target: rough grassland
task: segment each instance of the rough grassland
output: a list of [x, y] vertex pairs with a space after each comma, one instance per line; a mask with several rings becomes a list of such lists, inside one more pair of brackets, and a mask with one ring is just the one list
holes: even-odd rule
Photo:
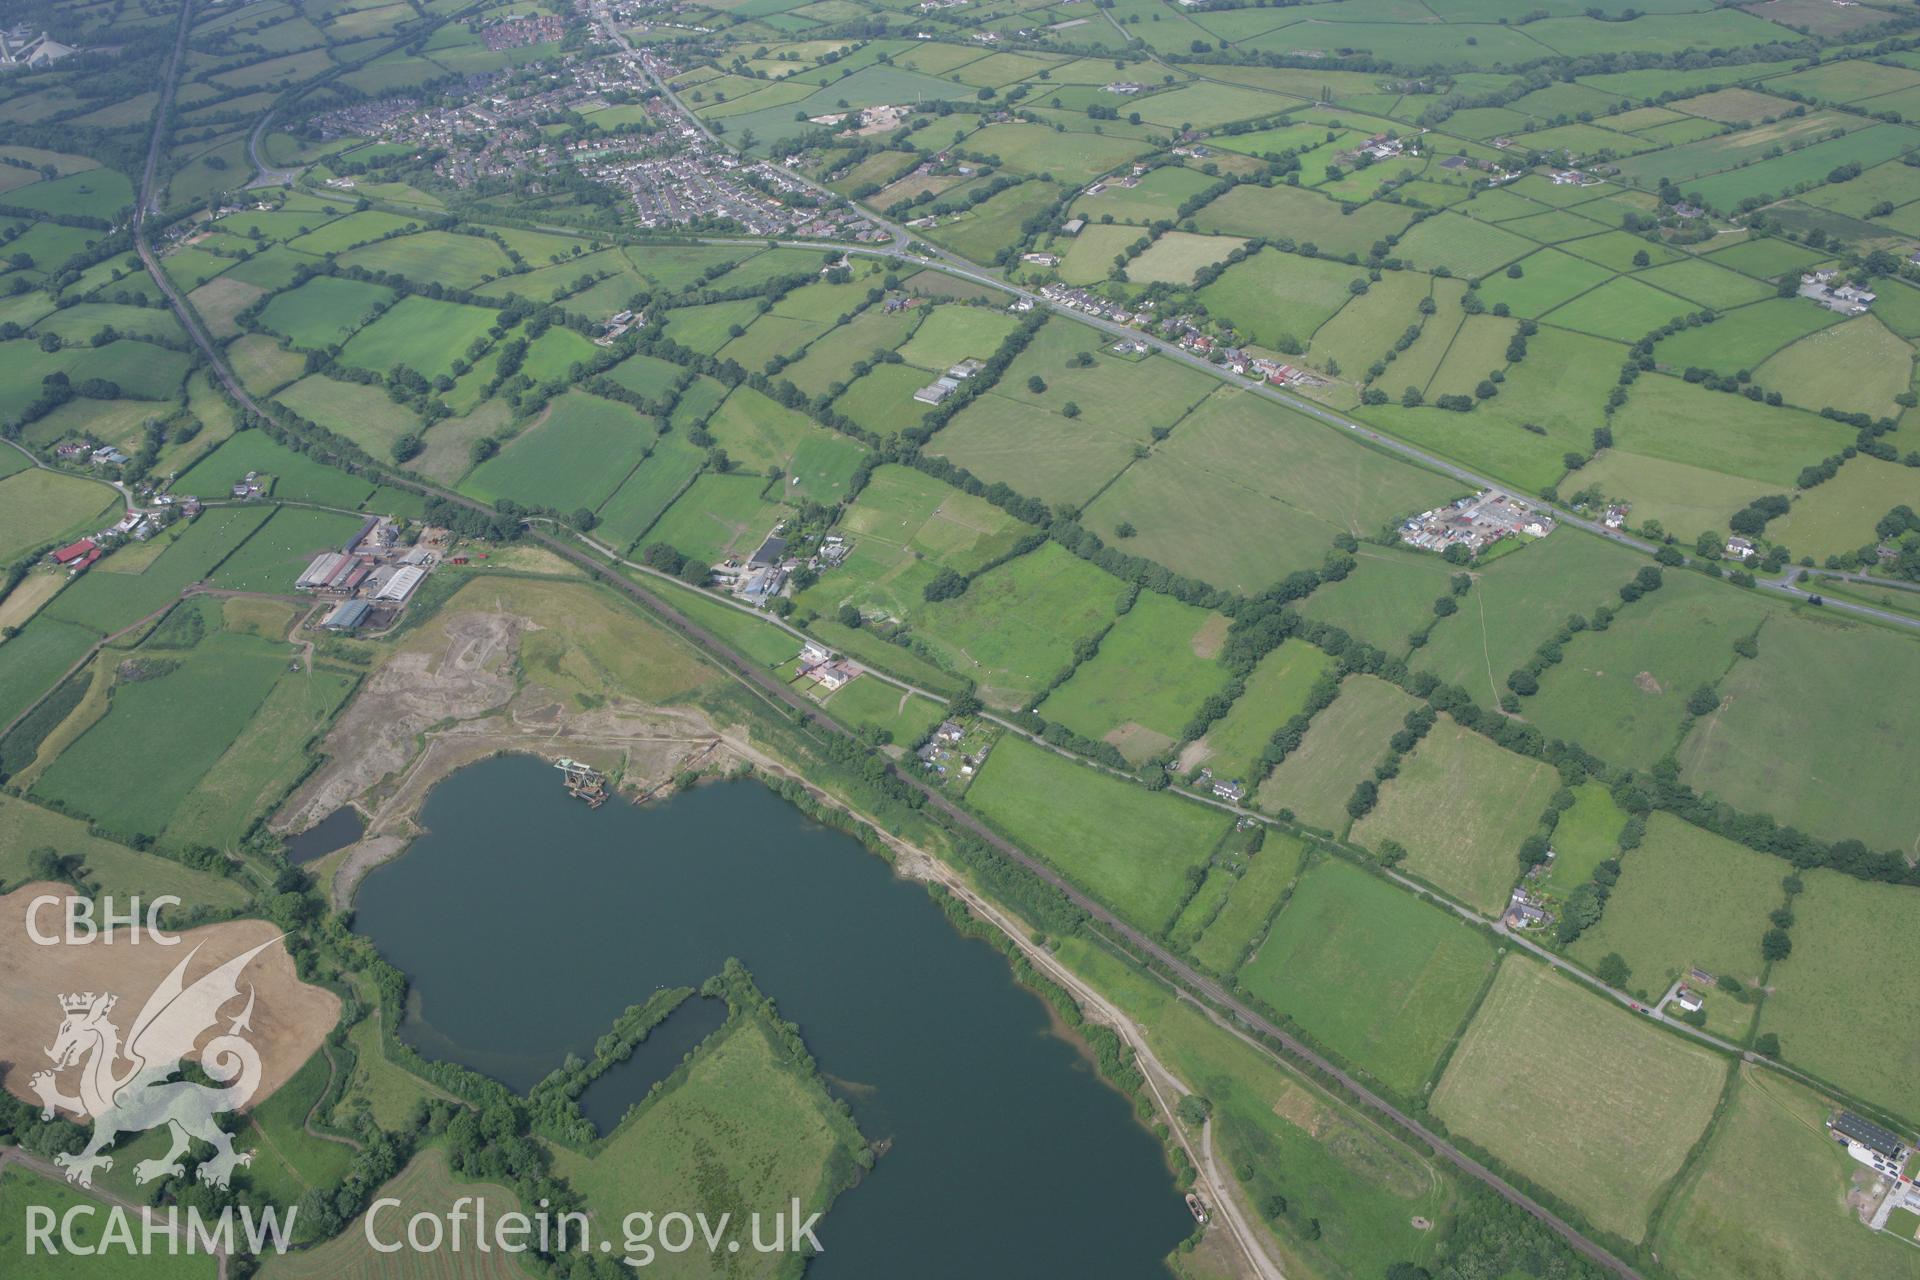
[[1256, 794], [1260, 808], [1272, 812], [1289, 808], [1305, 823], [1338, 833], [1349, 821], [1345, 805], [1356, 783], [1369, 775], [1387, 749], [1388, 740], [1401, 726], [1407, 712], [1420, 704], [1395, 686], [1369, 675], [1349, 676], [1334, 703], [1318, 714], [1301, 744], [1270, 774]]
[[1386, 838], [1396, 840], [1409, 851], [1404, 867], [1489, 916], [1500, 913], [1521, 870], [1517, 858], [1520, 842], [1534, 830], [1560, 779], [1548, 763], [1509, 752], [1482, 736], [1443, 718], [1402, 763], [1397, 777], [1382, 785], [1378, 806], [1352, 829], [1352, 840], [1378, 851]]
[[[1677, 1189], [1654, 1236], [1658, 1253], [1678, 1280], [1790, 1280], [1819, 1275], [1847, 1276], [1853, 1280], [1913, 1280], [1920, 1275], [1920, 1250], [1885, 1233], [1868, 1232], [1845, 1199], [1850, 1177], [1860, 1169], [1830, 1138], [1824, 1127], [1833, 1107], [1828, 1100], [1775, 1073], [1742, 1066], [1728, 1110], [1720, 1118], [1704, 1154]], [[1767, 1213], [1748, 1212], [1753, 1204], [1765, 1204]]]
[[1270, 829], [1262, 848], [1254, 855], [1245, 872], [1231, 885], [1224, 903], [1192, 950], [1194, 957], [1217, 973], [1230, 974], [1249, 958], [1248, 948], [1263, 934], [1283, 895], [1299, 874], [1305, 848], [1298, 839]]
[[1842, 1088], [1871, 1099], [1911, 1122], [1919, 1111], [1913, 1082], [1920, 1067], [1920, 1042], [1911, 1032], [1920, 1022], [1920, 990], [1901, 982], [1878, 983], [1863, 991], [1863, 975], [1873, 971], [1878, 941], [1892, 939], [1897, 947], [1912, 935], [1916, 893], [1911, 887], [1861, 881], [1836, 871], [1814, 870], [1802, 874], [1806, 889], [1794, 899], [1793, 954], [1772, 966], [1768, 976], [1773, 991], [1762, 1006], [1759, 1031], [1778, 1034], [1783, 1059]]
[[1098, 653], [1041, 703], [1039, 713], [1087, 736], [1112, 741], [1131, 762], [1140, 763], [1179, 741], [1185, 724], [1204, 699], [1223, 688], [1227, 675], [1213, 659], [1218, 640], [1206, 642], [1210, 633], [1224, 633], [1225, 618], [1150, 591], [1142, 591], [1134, 605], [1104, 637]]
[[1231, 821], [1227, 815], [1116, 779], [1010, 735], [999, 743], [967, 793], [967, 803], [1024, 848], [1042, 858], [1146, 930], [1157, 934], [1169, 924], [1189, 890], [1188, 871], [1203, 866]]
[[1780, 879], [1792, 868], [1777, 858], [1759, 853], [1657, 811], [1650, 816], [1644, 844], [1623, 857], [1623, 871], [1598, 924], [1586, 930], [1570, 950], [1573, 957], [1591, 968], [1607, 953], [1619, 953], [1633, 971], [1632, 987], [1655, 996], [1690, 966], [1753, 984], [1761, 972], [1760, 937], [1769, 926], [1767, 914], [1785, 901]]
[[1775, 618], [1761, 633], [1759, 658], [1738, 663], [1721, 685], [1722, 707], [1696, 725], [1679, 749], [1683, 778], [1699, 791], [1750, 812], [1762, 812], [1826, 839], [1851, 837], [1911, 855], [1920, 836], [1920, 790], [1913, 786], [1911, 762], [1920, 734], [1920, 706], [1912, 697], [1888, 697], [1886, 691], [1920, 688], [1920, 646], [1899, 633], [1816, 615]]
[[[363, 1221], [358, 1219], [335, 1238], [309, 1252], [269, 1257], [260, 1274], [267, 1280], [424, 1280], [455, 1276], [459, 1280], [523, 1280], [527, 1274], [516, 1255], [497, 1251], [485, 1253], [470, 1249], [457, 1254], [432, 1255], [405, 1249], [387, 1254], [376, 1252], [369, 1242]], [[444, 1150], [432, 1147], [415, 1157], [379, 1194], [402, 1202], [397, 1211], [392, 1205], [374, 1225], [384, 1243], [401, 1237], [384, 1230], [395, 1222], [402, 1233], [406, 1218], [417, 1213], [448, 1214], [459, 1196], [485, 1197], [490, 1216], [517, 1211], [520, 1202], [510, 1189], [494, 1184], [468, 1182], [452, 1173]]]
[[1565, 659], [1542, 676], [1538, 695], [1526, 701], [1522, 712], [1550, 736], [1576, 742], [1603, 759], [1623, 764], [1656, 760], [1675, 747], [1689, 696], [1700, 687], [1716, 683], [1736, 661], [1732, 646], [1740, 638], [1754, 634], [1773, 613], [1763, 599], [1689, 573], [1669, 571], [1662, 588], [1625, 607], [1605, 631], [1583, 631], [1565, 647]]
[[[635, 1205], [682, 1203], [715, 1219], [725, 1212], [741, 1223], [754, 1209], [796, 1197], [810, 1210], [824, 1209], [842, 1180], [849, 1179], [859, 1137], [818, 1079], [787, 1060], [757, 1016], [737, 1016], [695, 1050], [687, 1067], [631, 1116], [591, 1158], [564, 1151], [556, 1153], [555, 1171], [570, 1182], [602, 1218], [616, 1219]], [[676, 1255], [661, 1252], [653, 1265], [670, 1275], [713, 1275], [713, 1261], [699, 1249]], [[775, 1255], [755, 1255], [749, 1267], [727, 1268], [728, 1274], [778, 1275]]]
[[1580, 1208], [1596, 1226], [1636, 1241], [1644, 1234], [1649, 1214], [1710, 1118], [1725, 1077], [1725, 1060], [1641, 1020], [1541, 966], [1516, 959], [1504, 966], [1432, 1094], [1431, 1108], [1449, 1127]]
[[1312, 867], [1297, 885], [1257, 954], [1241, 973], [1241, 986], [1338, 1053], [1404, 1094], [1415, 1095], [1466, 1015], [1495, 962], [1495, 951], [1477, 932], [1448, 913], [1425, 904], [1386, 881], [1340, 860], [1329, 860]]

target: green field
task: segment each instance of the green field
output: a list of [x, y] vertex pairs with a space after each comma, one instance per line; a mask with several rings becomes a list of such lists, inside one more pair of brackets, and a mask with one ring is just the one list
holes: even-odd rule
[[1614, 416], [1614, 442], [1622, 449], [1782, 485], [1792, 484], [1801, 469], [1853, 442], [1847, 429], [1809, 413], [1785, 407], [1770, 407], [1667, 377], [1643, 376], [1636, 383], [1625, 406]]
[[[86, 1253], [66, 1251], [56, 1233], [52, 1257], [42, 1243], [31, 1261], [18, 1264], [38, 1280], [79, 1280], [101, 1274], [103, 1257], [124, 1259], [119, 1264], [154, 1280], [212, 1280], [221, 1269], [218, 1260], [204, 1253], [169, 1253], [162, 1240], [152, 1253], [136, 1263], [124, 1261], [140, 1244], [140, 1221], [137, 1214], [126, 1214], [130, 1234], [107, 1235], [113, 1221], [108, 1205], [56, 1179], [13, 1167], [0, 1171], [0, 1256], [10, 1260], [28, 1258], [30, 1210], [40, 1209], [73, 1227], [72, 1243]], [[69, 1213], [84, 1206], [92, 1212]]]
[[1402, 763], [1399, 775], [1381, 786], [1378, 806], [1352, 828], [1351, 839], [1376, 851], [1390, 838], [1408, 849], [1404, 867], [1488, 916], [1499, 915], [1522, 868], [1516, 859], [1521, 841], [1534, 831], [1560, 779], [1551, 765], [1506, 751], [1479, 734], [1442, 719]]
[[1474, 584], [1455, 615], [1437, 623], [1429, 644], [1414, 654], [1411, 665], [1467, 689], [1483, 705], [1498, 703], [1507, 674], [1528, 660], [1539, 643], [1550, 638], [1570, 614], [1590, 615], [1598, 605], [1618, 606], [1617, 587], [1633, 577], [1638, 565], [1636, 558], [1595, 538], [1564, 528], [1543, 540], [1473, 571]]
[[1670, 981], [1694, 967], [1754, 985], [1761, 974], [1760, 936], [1770, 927], [1766, 916], [1785, 901], [1780, 879], [1789, 868], [1772, 856], [1758, 853], [1662, 813], [1651, 814], [1643, 845], [1623, 857], [1623, 871], [1598, 923], [1583, 933], [1569, 953], [1591, 969], [1606, 954], [1619, 953], [1632, 971], [1631, 989], [1656, 999]]
[[1260, 850], [1251, 859], [1243, 873], [1231, 882], [1224, 902], [1190, 950], [1194, 957], [1217, 973], [1230, 974], [1251, 958], [1250, 946], [1264, 937], [1267, 924], [1301, 871], [1305, 850], [1302, 841], [1270, 829]]
[[0, 480], [0, 563], [10, 563], [18, 557], [45, 544], [61, 541], [98, 523], [111, 523], [111, 510], [120, 504], [116, 495], [103, 485], [45, 470], [32, 469], [18, 472]]
[[352, 673], [324, 668], [283, 674], [262, 703], [254, 718], [185, 796], [164, 832], [168, 844], [200, 844], [233, 849], [268, 805], [289, 791], [307, 771], [313, 758], [310, 747], [359, 684]]
[[1303, 188], [1241, 184], [1200, 210], [1194, 217], [1200, 231], [1251, 236], [1289, 235], [1300, 245], [1313, 245], [1323, 251], [1343, 255], [1349, 251], [1365, 253], [1374, 240], [1403, 231], [1411, 220], [1413, 211], [1382, 204], [1365, 204], [1349, 215], [1344, 213], [1340, 204]]
[[595, 537], [606, 543], [629, 546], [636, 542], [697, 476], [705, 462], [705, 454], [687, 442], [681, 432], [660, 435], [646, 455], [615, 492], [598, 508]]
[[573, 390], [549, 404], [544, 413], [496, 455], [473, 470], [461, 484], [462, 491], [486, 502], [506, 496], [530, 505], [549, 506], [567, 513], [581, 506], [593, 509], [608, 499], [640, 462], [657, 434], [654, 421], [627, 406]]
[[1618, 839], [1628, 816], [1614, 803], [1606, 787], [1596, 782], [1586, 782], [1572, 788], [1575, 804], [1560, 815], [1552, 836], [1551, 847], [1556, 855], [1541, 882], [1546, 891], [1563, 897], [1590, 879], [1601, 862], [1618, 856]]
[[1222, 690], [1228, 676], [1212, 659], [1226, 633], [1227, 619], [1147, 590], [1105, 636], [1095, 657], [1077, 667], [1071, 679], [1048, 695], [1036, 711], [1086, 736], [1111, 742], [1132, 762], [1140, 763], [1181, 741], [1185, 724], [1205, 698]]
[[211, 584], [224, 589], [279, 594], [290, 594], [297, 579], [314, 557], [326, 551], [339, 551], [364, 523], [360, 517], [310, 509], [286, 507], [276, 509], [268, 520], [219, 566]]
[[[108, 713], [85, 732], [36, 781], [34, 794], [60, 803], [69, 812], [89, 815], [106, 830], [125, 835], [160, 835], [185, 798], [243, 732], [285, 668], [285, 651], [276, 645], [250, 637], [221, 633], [211, 635], [190, 651], [143, 648], [131, 662], [152, 664], [149, 670], [120, 676]], [[167, 750], [148, 751], [143, 726], [169, 725]], [[100, 785], [104, 778], [119, 779], [115, 786]]]
[[391, 457], [392, 445], [404, 435], [420, 433], [423, 423], [408, 406], [394, 403], [383, 388], [340, 380], [316, 373], [300, 380], [274, 394], [276, 401], [322, 427], [356, 443], [371, 456], [384, 461]]
[[843, 499], [867, 450], [857, 441], [819, 427], [799, 413], [786, 409], [750, 387], [737, 387], [709, 418], [706, 426], [718, 445], [726, 449], [731, 461], [747, 470], [765, 472], [775, 468], [784, 473], [783, 494], [829, 504]]
[[897, 349], [907, 363], [932, 371], [941, 371], [965, 358], [986, 359], [995, 351], [1016, 326], [1014, 319], [997, 308], [947, 304], [929, 307], [910, 338]]
[[1389, 882], [1334, 858], [1315, 865], [1301, 878], [1259, 950], [1239, 975], [1240, 986], [1321, 1042], [1404, 1095], [1416, 1095], [1480, 993], [1497, 957], [1485, 938], [1448, 913], [1423, 904]]
[[[715, 1218], [728, 1211], [742, 1220], [753, 1207], [797, 1198], [810, 1210], [823, 1210], [856, 1175], [853, 1155], [864, 1146], [857, 1131], [807, 1064], [792, 1062], [757, 1013], [740, 1011], [689, 1055], [688, 1061], [589, 1155], [559, 1150], [554, 1167], [599, 1214], [619, 1217], [623, 1206], [667, 1203], [674, 1198]], [[660, 1253], [654, 1262], [670, 1275], [710, 1275], [712, 1259], [697, 1250], [682, 1254]], [[777, 1258], [758, 1254], [745, 1275], [774, 1275]]]
[[803, 597], [804, 602], [831, 614], [845, 603], [899, 620], [922, 606], [922, 591], [941, 567], [968, 574], [1011, 549], [1026, 526], [985, 501], [963, 493], [926, 474], [896, 464], [875, 468], [866, 487], [843, 513], [834, 531], [853, 545], [842, 566], [828, 571]]
[[768, 492], [770, 487], [764, 475], [717, 474], [710, 471], [702, 474], [643, 536], [646, 543], [662, 541], [700, 562], [717, 563], [730, 556], [751, 554], [783, 516], [784, 510]]
[[309, 456], [287, 449], [260, 430], [239, 432], [197, 463], [175, 483], [173, 492], [196, 494], [206, 499], [221, 499], [251, 471], [271, 480], [270, 494], [275, 498], [352, 509], [368, 499], [375, 485], [370, 482], [312, 460]]
[[1911, 699], [1883, 697], [1884, 690], [1909, 688], [1920, 676], [1920, 649], [1904, 635], [1824, 614], [1773, 618], [1761, 632], [1759, 658], [1737, 663], [1721, 685], [1722, 706], [1699, 723], [1679, 748], [1683, 779], [1703, 793], [1828, 838], [1857, 838], [1910, 856], [1920, 835], [1920, 802], [1904, 763], [1920, 736], [1920, 720]]
[[392, 291], [377, 285], [334, 276], [319, 276], [289, 291], [276, 294], [261, 313], [260, 322], [267, 330], [285, 336], [295, 347], [320, 350], [346, 341], [367, 319], [374, 310], [388, 305], [395, 299]]
[[[1248, 392], [1222, 388], [1203, 402], [1146, 458], [1135, 462], [1087, 511], [1087, 524], [1112, 542], [1123, 523], [1135, 528], [1126, 549], [1213, 585], [1252, 594], [1269, 587], [1295, 569], [1319, 566], [1337, 533], [1375, 533], [1384, 523], [1456, 496], [1458, 485], [1352, 443], [1325, 426]], [[1193, 520], [1196, 509], [1213, 512], [1214, 522]], [[1231, 528], [1234, 536], [1222, 539], [1220, 529]]]
[[1046, 689], [1052, 677], [1073, 663], [1075, 644], [1100, 632], [1114, 616], [1122, 588], [1116, 580], [1051, 542], [973, 579], [965, 593], [956, 598], [920, 605], [909, 617], [917, 643], [913, 647], [945, 669], [976, 682], [982, 699], [1006, 710], [1022, 706]]
[[1832, 479], [1812, 489], [1797, 493], [1793, 509], [1768, 525], [1768, 539], [1792, 549], [1796, 555], [1810, 555], [1822, 561], [1826, 556], [1857, 550], [1878, 543], [1874, 525], [1879, 517], [1899, 504], [1920, 509], [1920, 471], [1857, 455]]
[[1416, 1219], [1434, 1220], [1454, 1194], [1433, 1164], [1389, 1137], [1386, 1131], [1234, 1036], [1225, 1034], [1189, 1001], [1085, 938], [1063, 938], [1058, 954], [1142, 1024], [1157, 1057], [1212, 1102], [1214, 1150], [1229, 1168], [1252, 1171], [1242, 1186], [1256, 1204], [1277, 1193], [1288, 1201], [1287, 1215], [1275, 1224], [1275, 1235], [1292, 1257], [1306, 1256], [1361, 1276], [1382, 1275], [1391, 1263], [1413, 1259], [1432, 1262], [1433, 1234], [1416, 1225]]
[[1303, 343], [1354, 296], [1350, 288], [1356, 281], [1365, 286], [1365, 272], [1343, 263], [1299, 256], [1267, 249], [1230, 268], [1197, 295], [1209, 310], [1262, 347], [1274, 350], [1287, 337]]
[[1029, 852], [1036, 854], [1142, 928], [1157, 934], [1166, 928], [1191, 889], [1190, 873], [1196, 876], [1231, 823], [1227, 815], [1113, 778], [1014, 736], [1002, 738], [966, 794], [966, 803]]
[[1877, 416], [1892, 416], [1899, 412], [1894, 398], [1909, 389], [1914, 374], [1912, 347], [1870, 314], [1816, 331], [1778, 352], [1754, 370], [1754, 378], [1764, 386], [1779, 388], [1790, 403], [1816, 410], [1830, 407]]
[[422, 284], [436, 282], [458, 288], [473, 288], [485, 278], [499, 273], [509, 264], [504, 253], [491, 240], [478, 236], [435, 231], [427, 231], [381, 241], [340, 256], [342, 265], [398, 275]]
[[1182, 754], [1181, 763], [1188, 768], [1205, 763], [1218, 777], [1255, 784], [1264, 771], [1263, 754], [1274, 732], [1303, 710], [1314, 684], [1334, 666], [1328, 654], [1305, 642], [1285, 643], [1261, 659], [1245, 682], [1245, 690], [1225, 716], [1213, 723], [1204, 736]]
[[1920, 1058], [1920, 1048], [1906, 1031], [1920, 1015], [1920, 995], [1898, 984], [1875, 988], [1866, 998], [1872, 1017], [1857, 1016], [1861, 1006], [1859, 938], [1899, 937], [1912, 926], [1911, 888], [1863, 881], [1822, 868], [1801, 874], [1807, 888], [1794, 899], [1793, 953], [1773, 965], [1768, 975], [1769, 995], [1762, 1007], [1758, 1031], [1778, 1035], [1783, 1059], [1824, 1080], [1876, 1102], [1910, 1121], [1916, 1109], [1911, 1082]]
[[89, 879], [98, 880], [106, 891], [119, 895], [153, 897], [172, 893], [189, 906], [204, 903], [219, 907], [237, 907], [248, 897], [243, 884], [190, 868], [179, 862], [154, 854], [140, 852], [89, 833], [84, 820], [57, 814], [11, 795], [0, 795], [0, 877], [15, 885], [27, 878], [27, 856], [32, 849], [50, 846], [79, 859]]
[[[363, 1219], [357, 1219], [332, 1240], [313, 1250], [266, 1259], [260, 1273], [269, 1280], [415, 1280], [429, 1273], [430, 1260], [449, 1261], [449, 1256], [424, 1254], [405, 1249], [390, 1253], [377, 1252], [371, 1245]], [[512, 1213], [520, 1202], [510, 1189], [499, 1185], [469, 1181], [452, 1173], [444, 1149], [432, 1146], [414, 1157], [397, 1176], [379, 1189], [379, 1195], [400, 1201], [399, 1229], [394, 1236], [384, 1230], [395, 1221], [392, 1204], [374, 1226], [383, 1244], [403, 1238], [405, 1217], [418, 1213], [449, 1214], [460, 1197], [485, 1197], [491, 1212]], [[446, 1271], [462, 1280], [523, 1280], [527, 1273], [515, 1255], [498, 1251], [482, 1252], [476, 1249], [459, 1254], [457, 1268]], [[436, 1266], [431, 1274], [443, 1274]]]
[[1710, 1120], [1727, 1071], [1726, 1059], [1649, 1024], [1538, 964], [1515, 959], [1506, 963], [1471, 1023], [1432, 1095], [1431, 1110], [1453, 1130], [1578, 1207], [1595, 1226], [1635, 1241], [1642, 1239], [1652, 1210]]
[[1429, 553], [1363, 544], [1356, 554], [1357, 568], [1342, 581], [1323, 585], [1298, 606], [1301, 613], [1312, 620], [1339, 627], [1362, 640], [1395, 655], [1406, 651], [1408, 637], [1434, 621], [1433, 601], [1450, 593], [1450, 578], [1458, 569]]
[[1290, 810], [1303, 822], [1337, 833], [1344, 830], [1349, 820], [1345, 806], [1355, 786], [1386, 753], [1389, 738], [1399, 730], [1406, 714], [1420, 704], [1391, 684], [1371, 676], [1355, 675], [1344, 680], [1338, 699], [1316, 716], [1304, 740], [1267, 778], [1256, 793], [1259, 807], [1270, 812]]
[[1663, 588], [1624, 608], [1607, 630], [1583, 632], [1565, 647], [1565, 660], [1541, 676], [1539, 695], [1526, 701], [1524, 713], [1548, 735], [1576, 742], [1603, 759], [1622, 762], [1655, 760], [1675, 749], [1689, 696], [1702, 686], [1715, 684], [1735, 663], [1733, 643], [1760, 630], [1763, 644], [1775, 613], [1761, 599], [1692, 574], [1668, 573]]
[[[1790, 1280], [1811, 1275], [1844, 1275], [1865, 1280], [1913, 1280], [1920, 1275], [1920, 1250], [1888, 1233], [1866, 1231], [1844, 1193], [1858, 1167], [1832, 1140], [1824, 1127], [1834, 1108], [1828, 1100], [1777, 1073], [1743, 1066], [1727, 1109], [1717, 1122], [1706, 1150], [1677, 1186], [1654, 1235], [1654, 1245], [1679, 1280]], [[1757, 1201], [1773, 1206], [1767, 1214], [1747, 1214], [1740, 1206]]]
[[454, 360], [467, 356], [470, 345], [484, 341], [497, 316], [481, 308], [416, 296], [404, 297], [372, 324], [356, 332], [339, 354], [342, 363], [382, 373], [402, 364], [430, 380], [450, 372]]

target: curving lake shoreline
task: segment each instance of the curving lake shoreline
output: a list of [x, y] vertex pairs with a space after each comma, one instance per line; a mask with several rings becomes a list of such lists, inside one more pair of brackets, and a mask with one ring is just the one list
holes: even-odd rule
[[[902, 880], [849, 836], [815, 824], [755, 781], [707, 785], [641, 809], [619, 803], [595, 811], [567, 797], [545, 761], [515, 755], [469, 765], [434, 789], [420, 816], [428, 831], [403, 856], [372, 871], [358, 892], [356, 927], [412, 978], [414, 996], [401, 1035], [427, 1056], [455, 1060], [526, 1090], [572, 1052], [584, 1056], [621, 1010], [662, 986], [697, 985], [735, 955], [794, 1022], [864, 1133], [888, 1150], [875, 1172], [835, 1204], [810, 1275], [1166, 1275], [1160, 1259], [1192, 1229], [1156, 1141], [1136, 1123], [1128, 1101], [1099, 1080], [1076, 1047], [1053, 1032], [1045, 1003], [1015, 983], [1001, 955], [956, 933], [920, 886]], [[603, 1095], [597, 1120], [625, 1109]]]

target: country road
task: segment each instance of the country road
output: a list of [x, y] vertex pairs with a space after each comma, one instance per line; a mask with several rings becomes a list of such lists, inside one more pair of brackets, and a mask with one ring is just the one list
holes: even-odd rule
[[[1060, 892], [1092, 921], [1186, 991], [1260, 1038], [1262, 1052], [1290, 1066], [1304, 1062], [1318, 1077], [1461, 1171], [1549, 1226], [1577, 1251], [1624, 1278], [1639, 1273], [1563, 1218], [1250, 1007], [1214, 981], [1089, 897], [1036, 857], [1018, 847], [912, 773], [890, 765], [893, 775], [919, 792], [928, 808]], [[1252, 385], [1178, 347], [1045, 300], [941, 249], [930, 257], [907, 253], [912, 238], [904, 228], [880, 218], [874, 220], [895, 236], [895, 252], [1091, 323], [1106, 331], [1147, 342], [1156, 350], [1437, 472], [1479, 489], [1506, 487], [1451, 462], [1263, 383]], [[796, 711], [838, 733], [847, 731], [816, 704], [743, 655], [661, 597], [572, 542], [538, 530], [528, 530], [531, 538], [647, 608], [770, 703]], [[141, 260], [216, 376], [238, 404], [265, 421], [275, 421], [248, 393], [161, 266], [148, 237], [147, 224], [154, 207], [157, 166], [192, 18], [193, 0], [183, 0], [174, 52], [168, 64], [140, 189], [133, 239]], [[388, 482], [480, 511], [484, 504], [410, 477], [386, 476]], [[1650, 554], [1653, 545], [1615, 533], [1571, 512], [1555, 512], [1561, 521]], [[634, 52], [600, 7], [595, 11], [619, 45], [641, 62], [646, 74], [671, 100], [673, 94]], [[1848, 608], [1920, 629], [1920, 622], [1860, 606]], [[1766, 584], [1772, 589], [1794, 593], [1785, 584]]]

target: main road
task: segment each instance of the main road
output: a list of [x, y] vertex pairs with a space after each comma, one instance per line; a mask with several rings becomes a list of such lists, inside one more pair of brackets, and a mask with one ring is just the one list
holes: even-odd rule
[[[1633, 1267], [1581, 1233], [1575, 1226], [1244, 1003], [1219, 984], [1082, 892], [1042, 861], [1024, 851], [910, 772], [891, 766], [894, 776], [920, 793], [928, 807], [1058, 891], [1100, 927], [1181, 986], [1265, 1041], [1267, 1052], [1277, 1060], [1303, 1063], [1357, 1102], [1415, 1138], [1453, 1166], [1545, 1223], [1580, 1253], [1623, 1277], [1638, 1277]], [[1058, 311], [1068, 312], [1111, 333], [1146, 342], [1164, 354], [1351, 433], [1372, 444], [1480, 489], [1505, 486], [1265, 383], [1249, 385], [1179, 347], [1100, 318], [1087, 316], [1008, 282], [937, 247], [928, 254], [909, 253], [912, 238], [903, 226], [875, 218], [896, 239], [893, 252]], [[654, 593], [567, 539], [530, 529], [532, 538], [640, 603], [714, 657], [738, 679], [769, 700], [842, 733], [848, 732], [819, 707]], [[147, 218], [154, 209], [154, 185], [167, 111], [173, 97], [192, 11], [192, 0], [183, 0], [174, 52], [168, 66], [142, 181], [134, 229], [136, 248], [148, 271], [234, 401], [264, 420], [273, 421], [239, 381], [159, 263], [147, 236]], [[611, 37], [677, 107], [678, 99], [616, 28], [603, 6], [594, 11]], [[1646, 553], [1653, 545], [1609, 531], [1572, 512], [1558, 512], [1560, 519]], [[397, 483], [482, 511], [488, 508], [464, 496], [418, 481], [395, 478]], [[795, 179], [830, 197], [835, 194], [795, 173]]]

